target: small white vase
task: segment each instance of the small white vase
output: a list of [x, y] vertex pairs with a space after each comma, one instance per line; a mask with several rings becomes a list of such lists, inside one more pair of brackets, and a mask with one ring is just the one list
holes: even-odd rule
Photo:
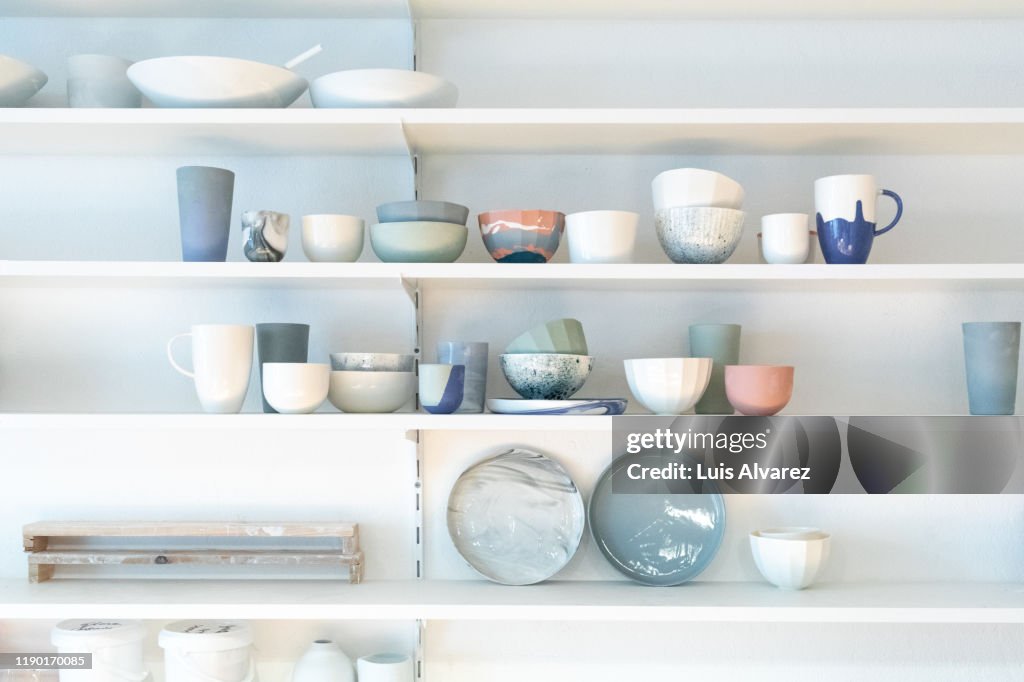
[[354, 682], [356, 677], [352, 661], [338, 645], [332, 641], [323, 639], [314, 641], [300, 659], [296, 662], [292, 675], [292, 682]]

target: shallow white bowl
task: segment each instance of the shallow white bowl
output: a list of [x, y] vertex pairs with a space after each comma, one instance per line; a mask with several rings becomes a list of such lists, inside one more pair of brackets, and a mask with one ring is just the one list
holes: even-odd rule
[[652, 183], [653, 198], [655, 210], [679, 207], [711, 207], [741, 209], [744, 197], [744, 190], [739, 183], [725, 175], [714, 171], [690, 168], [683, 168], [665, 171], [656, 176]]
[[414, 372], [368, 371], [331, 371], [330, 376], [330, 387], [328, 396], [331, 403], [341, 411], [349, 413], [392, 413], [411, 400], [416, 390], [416, 376]]
[[310, 86], [310, 95], [315, 108], [440, 108], [455, 107], [458, 97], [458, 91], [455, 85], [444, 79], [427, 73], [397, 69], [361, 69], [334, 72], [315, 79]]
[[818, 529], [799, 527], [797, 528], [778, 528], [755, 531], [750, 534], [751, 549], [756, 565], [765, 579], [780, 588], [790, 590], [804, 589], [813, 583], [827, 560], [830, 548], [830, 535]]
[[131, 65], [127, 70], [128, 77], [137, 88], [158, 107], [178, 108], [185, 107], [208, 108], [283, 108], [293, 103], [308, 87], [307, 81], [288, 69], [258, 62], [233, 58], [198, 56], [182, 56], [144, 60]]
[[281, 414], [302, 414], [314, 412], [327, 398], [330, 368], [328, 364], [306, 363], [264, 363], [262, 373], [263, 391], [268, 403]]
[[711, 358], [656, 358], [652, 359], [628, 359], [624, 361], [628, 385], [635, 398], [648, 409], [657, 414], [666, 415], [677, 415], [692, 409], [705, 392], [710, 380], [713, 362]]
[[16, 107], [22, 105], [42, 88], [48, 81], [46, 74], [29, 64], [5, 55], [0, 55], [0, 107]]

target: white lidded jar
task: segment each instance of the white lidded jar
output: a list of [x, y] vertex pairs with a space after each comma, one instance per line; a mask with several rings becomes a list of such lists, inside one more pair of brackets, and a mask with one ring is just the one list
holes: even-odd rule
[[354, 667], [351, 660], [335, 642], [325, 639], [320, 639], [314, 641], [300, 659], [296, 662], [292, 675], [292, 682], [354, 682], [356, 678]]
[[196, 620], [175, 622], [168, 625], [160, 632], [158, 643], [164, 649], [165, 661], [165, 682], [256, 682], [256, 675], [252, 647], [252, 630], [246, 622]]
[[51, 632], [51, 642], [61, 654], [92, 653], [93, 665], [91, 670], [62, 669], [59, 674], [61, 682], [141, 682], [149, 677], [144, 662], [144, 641], [147, 630], [141, 622], [129, 620], [111, 620], [93, 619], [89, 620], [68, 620], [58, 623]]

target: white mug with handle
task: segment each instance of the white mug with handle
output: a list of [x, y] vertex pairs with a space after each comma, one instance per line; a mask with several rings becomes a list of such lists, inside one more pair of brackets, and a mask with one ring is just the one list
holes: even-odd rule
[[[175, 336], [167, 343], [167, 355], [172, 366], [183, 375], [194, 379], [197, 394], [204, 411], [211, 413], [236, 413], [240, 411], [247, 393], [252, 367], [254, 343], [254, 327], [249, 325], [205, 324], [192, 326], [191, 332]], [[173, 356], [173, 347], [176, 340], [191, 337], [194, 372], [186, 370], [176, 362]]]

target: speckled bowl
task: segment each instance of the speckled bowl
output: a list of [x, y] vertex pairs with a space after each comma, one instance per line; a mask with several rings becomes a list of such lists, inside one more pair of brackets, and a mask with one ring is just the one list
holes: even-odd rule
[[556, 211], [540, 210], [496, 210], [479, 214], [478, 219], [483, 241], [490, 255], [495, 261], [503, 263], [543, 263], [549, 261], [557, 251], [564, 228], [565, 214]]
[[536, 353], [532, 354], [503, 354], [499, 357], [502, 370], [509, 383], [516, 392], [525, 399], [546, 400], [564, 400], [569, 398], [583, 386], [593, 368], [593, 357], [584, 355]]
[[662, 248], [674, 263], [722, 264], [732, 255], [742, 236], [745, 212], [733, 209], [705, 207], [674, 207], [656, 211], [655, 220], [657, 235]]
[[415, 363], [415, 356], [411, 354], [360, 352], [340, 352], [329, 354], [333, 371], [371, 371], [410, 372], [414, 371]]

